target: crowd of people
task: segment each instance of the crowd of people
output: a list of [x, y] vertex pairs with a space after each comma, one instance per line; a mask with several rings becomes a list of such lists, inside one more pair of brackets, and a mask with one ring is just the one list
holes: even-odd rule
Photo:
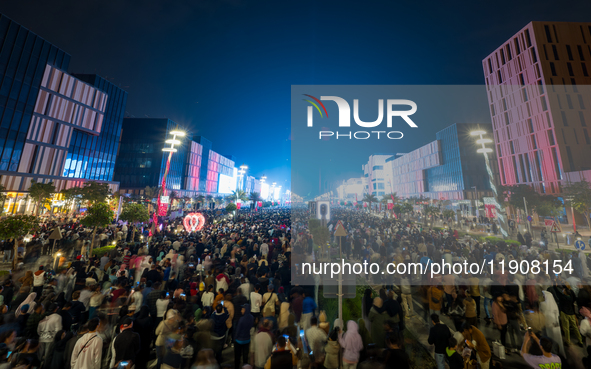
[[[460, 237], [453, 229], [430, 229], [414, 223], [372, 216], [362, 212], [335, 209], [328, 227], [333, 234], [337, 219], [344, 223], [348, 235], [340, 240], [344, 259], [384, 263], [418, 262], [428, 267], [432, 261], [463, 262], [526, 260], [565, 264], [570, 260], [574, 272], [555, 275], [524, 273], [462, 274], [428, 275], [408, 274], [394, 276], [368, 275], [357, 278], [368, 286], [361, 300], [361, 314], [356, 320], [329, 322], [317, 299], [319, 281], [290, 266], [320, 260], [322, 248], [315, 244], [313, 231], [308, 229], [308, 213], [302, 210], [276, 209], [241, 213], [236, 218], [209, 214], [204, 228], [187, 234], [180, 219], [165, 222], [161, 232], [152, 235], [145, 229], [116, 223], [98, 231], [91, 249], [92, 230], [68, 221], [44, 223], [27, 245], [23, 240], [4, 240], [5, 262], [17, 256], [20, 267], [4, 277], [0, 299], [0, 368], [88, 369], [133, 368], [285, 368], [410, 368], [412, 364], [403, 332], [412, 319], [419, 319], [429, 325], [428, 344], [432, 344], [437, 368], [491, 367], [491, 359], [502, 361], [502, 357], [520, 354], [532, 367], [553, 363], [587, 365], [587, 361], [574, 362], [568, 350], [575, 344], [588, 347], [581, 337], [591, 340], [591, 293], [586, 254], [560, 254], [523, 245], [519, 247], [500, 242], [494, 245]], [[64, 237], [54, 245], [48, 238], [58, 228]], [[108, 244], [114, 246], [104, 253], [89, 251]], [[16, 242], [19, 251], [14, 256], [5, 250], [13, 250]], [[502, 347], [505, 354], [496, 351], [495, 346]]]

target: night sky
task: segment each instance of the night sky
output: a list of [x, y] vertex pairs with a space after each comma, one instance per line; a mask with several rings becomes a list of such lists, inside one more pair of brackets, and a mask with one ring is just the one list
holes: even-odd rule
[[[250, 175], [267, 175], [270, 180], [290, 185], [290, 85], [331, 84], [483, 84], [481, 60], [508, 38], [532, 20], [567, 21], [591, 21], [591, 1], [495, 1], [433, 2], [431, 6], [421, 1], [242, 1], [208, 0], [1, 0], [0, 11], [72, 55], [69, 72], [100, 74], [129, 92], [127, 115], [138, 117], [167, 117], [194, 128], [195, 132], [212, 140], [214, 151], [237, 156], [238, 164], [247, 163]], [[405, 140], [408, 151], [434, 139], [434, 132], [427, 131], [423, 137]], [[359, 162], [351, 167], [357, 171]]]

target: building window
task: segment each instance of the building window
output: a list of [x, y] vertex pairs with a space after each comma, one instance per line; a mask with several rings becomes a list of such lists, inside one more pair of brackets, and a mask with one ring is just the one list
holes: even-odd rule
[[586, 66], [586, 64], [585, 63], [581, 63], [582, 71], [583, 71], [583, 75], [587, 77], [589, 76], [588, 73]]
[[516, 55], [519, 55], [521, 51], [520, 50], [519, 44], [518, 42], [518, 38], [515, 38], [514, 40], [516, 52]]
[[531, 46], [531, 40], [529, 30], [528, 31], [526, 28], [525, 33], [526, 44], [528, 48]]
[[583, 61], [585, 60], [582, 48], [580, 45], [577, 45], [577, 48], [580, 60]]
[[586, 124], [585, 119], [583, 113], [584, 112], [579, 111], [579, 116], [581, 124], [581, 126], [586, 127]]
[[580, 95], [576, 95], [578, 96], [579, 106], [580, 104], [580, 109], [585, 110], [585, 106], [584, 103], [582, 96], [582, 95], [578, 94]]
[[498, 82], [500, 85], [503, 81], [501, 75], [501, 71], [499, 70], [497, 71], [498, 77]]
[[540, 98], [543, 110], [543, 111], [547, 111], [548, 109], [546, 100], [544, 96], [541, 96]]
[[532, 147], [533, 149], [537, 149], [537, 142], [535, 136], [535, 134], [534, 134], [530, 136], [531, 138]]
[[537, 81], [538, 83], [539, 94], [541, 95], [545, 93], [544, 88], [544, 86], [541, 80], [541, 79]]
[[558, 38], [556, 29], [555, 25], [551, 26], [553, 27], [554, 35], [556, 42], [557, 43], [559, 43], [559, 39]]
[[509, 118], [507, 111], [506, 113], [505, 111], [504, 116], [506, 124], [507, 125], [511, 124], [510, 123]]
[[552, 76], [557, 76], [557, 75], [554, 63], [552, 62], [548, 63], [550, 64], [551, 72]]
[[508, 61], [512, 60], [512, 54], [510, 48], [510, 44], [507, 44], [506, 47], [507, 53], [507, 57]]
[[577, 146], [579, 143], [576, 131], [576, 129], [573, 129], [573, 132], [575, 139]]
[[543, 47], [545, 58], [545, 60], [549, 60], [547, 52], [546, 46], [544, 43]]
[[557, 179], [558, 179], [562, 180], [562, 176], [560, 167], [560, 163], [557, 156], [557, 151], [555, 147], [553, 148], [552, 149], [552, 154], [555, 167], [555, 170]]
[[505, 56], [504, 49], [501, 49], [500, 52], [502, 65], [504, 65], [506, 63], [505, 58]]
[[564, 126], [568, 126], [568, 122], [566, 116], [565, 111], [561, 111], [561, 116], [563, 123]]
[[547, 130], [548, 141], [550, 146], [554, 146], [555, 144], [554, 135], [552, 130]]
[[492, 74], [493, 71], [492, 66], [491, 58], [488, 58], [489, 73]]
[[531, 55], [533, 63], [536, 63], [537, 61], [537, 57], [535, 47], [532, 47], [531, 51]]
[[548, 25], [544, 25], [545, 35], [546, 33], [547, 41], [548, 43], [552, 43], [552, 39], [549, 27]]
[[375, 165], [374, 167], [373, 165], [373, 170], [383, 170], [383, 165]]
[[529, 131], [530, 133], [534, 133], [533, 123], [531, 118], [527, 120]]
[[522, 92], [523, 101], [526, 102], [528, 101], [528, 97], [527, 92], [525, 87], [524, 89], [523, 87]]
[[570, 170], [571, 171], [575, 171], [575, 167], [574, 162], [571, 151], [570, 146], [566, 146], [567, 157], [569, 162]]
[[574, 72], [572, 66], [573, 65], [569, 62], [567, 62], [567, 66], [569, 74], [569, 76], [574, 76]]
[[570, 45], [566, 45], [567, 55], [568, 55], [568, 59], [572, 61], [573, 59], [574, 61], [573, 57], [572, 52]]
[[552, 49], [554, 57], [554, 60], [558, 61], [559, 60], [559, 56], [557, 50], [556, 45], [552, 45]]
[[519, 78], [521, 86], [525, 85], [523, 73], [520, 73], [519, 76]]
[[586, 129], [583, 129], [585, 140], [587, 145], [591, 144], [591, 143], [588, 132]]
[[567, 102], [569, 109], [573, 109], [573, 107], [572, 100], [569, 94], [566, 95], [567, 101]]

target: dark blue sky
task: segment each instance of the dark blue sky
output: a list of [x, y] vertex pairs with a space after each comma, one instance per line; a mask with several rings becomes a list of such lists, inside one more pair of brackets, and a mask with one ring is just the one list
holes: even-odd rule
[[[213, 141], [215, 150], [224, 154], [232, 154], [250, 166], [250, 174], [258, 176], [265, 174], [272, 180], [290, 185], [290, 85], [307, 84], [483, 84], [481, 60], [510, 36], [532, 20], [572, 21], [591, 21], [591, 1], [466, 1], [462, 2], [380, 1], [160, 0], [1, 0], [0, 11], [71, 54], [70, 72], [97, 73], [129, 91], [127, 113], [137, 117], [168, 117], [180, 123], [193, 126], [197, 132]], [[405, 140], [409, 150], [434, 138], [426, 134], [424, 141]]]

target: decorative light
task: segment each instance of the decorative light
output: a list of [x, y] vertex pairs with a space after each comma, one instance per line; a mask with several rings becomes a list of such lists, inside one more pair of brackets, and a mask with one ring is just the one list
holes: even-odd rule
[[165, 152], [177, 152], [178, 150], [174, 148], [163, 148], [162, 151]]
[[60, 255], [62, 254], [58, 252], [56, 255], [58, 257], [62, 256]]
[[183, 219], [183, 224], [187, 232], [191, 232], [200, 231], [203, 227], [205, 223], [205, 217], [200, 213], [190, 213]]
[[477, 149], [477, 153], [490, 153], [494, 151], [490, 148], [479, 148], [481, 149]]
[[166, 142], [164, 143], [173, 144], [181, 144], [181, 141], [174, 139], [168, 139], [164, 141]]
[[477, 130], [470, 132], [470, 135], [473, 136], [483, 135], [487, 133], [486, 131], [480, 130]]
[[173, 135], [183, 137], [185, 136], [185, 132], [181, 131], [174, 130], [169, 132], [169, 133]]
[[476, 143], [481, 144], [485, 144], [494, 142], [490, 139], [486, 138], [484, 138], [476, 140]]

